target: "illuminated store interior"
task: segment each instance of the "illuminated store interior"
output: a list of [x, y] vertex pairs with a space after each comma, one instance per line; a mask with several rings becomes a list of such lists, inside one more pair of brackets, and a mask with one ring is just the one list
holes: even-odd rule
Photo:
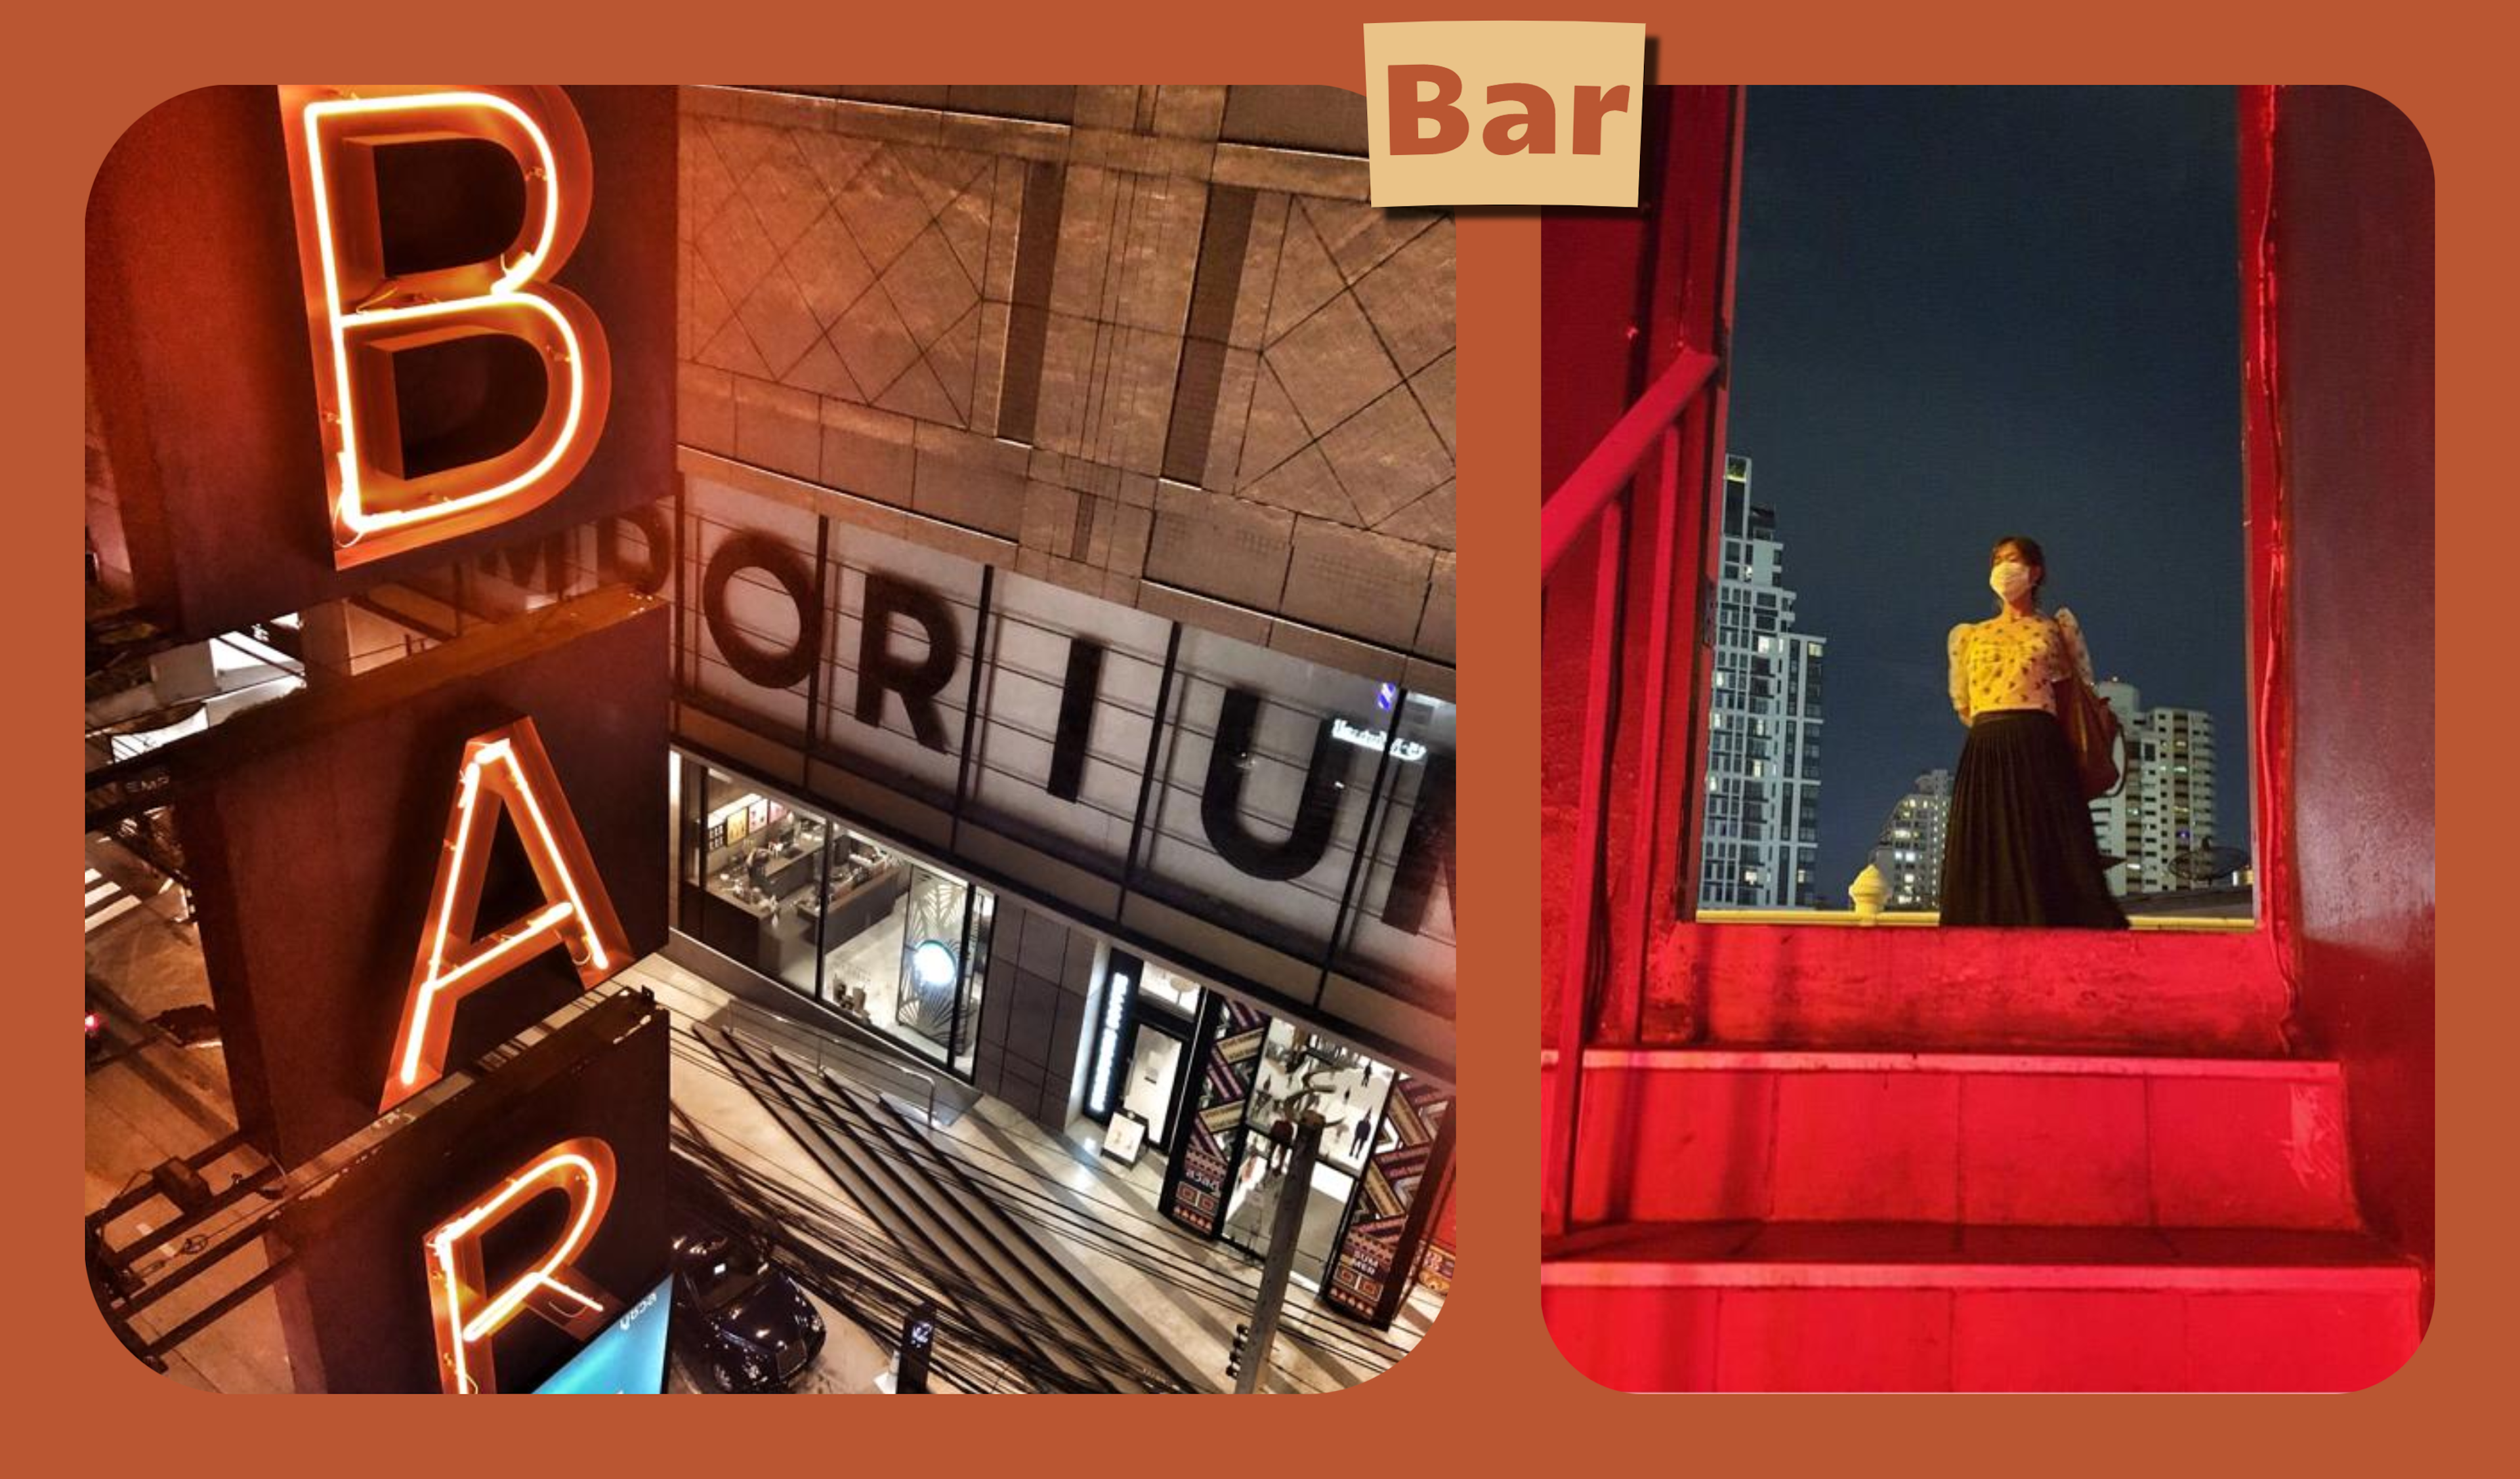
[[992, 893], [879, 840], [697, 760], [676, 758], [681, 775], [680, 928], [711, 949], [889, 1041], [961, 1073], [969, 1072], [995, 900]]
[[[1240, 1160], [1231, 1179], [1221, 1240], [1255, 1258], [1263, 1254], [1292, 1167], [1294, 1123], [1306, 1108], [1320, 1112], [1325, 1120], [1294, 1267], [1316, 1282], [1323, 1277], [1340, 1226], [1371, 1156], [1395, 1147], [1396, 1136], [1382, 1116], [1395, 1075], [1391, 1065], [1281, 1018], [1266, 1026], [1255, 1078], [1237, 1124]], [[1202, 1019], [1213, 1029], [1217, 1017], [1197, 983], [1165, 967], [1114, 950], [1105, 983], [1082, 1113], [1102, 1125], [1100, 1143], [1104, 1156], [1127, 1163], [1171, 1157], [1178, 1149], [1196, 1084], [1192, 1071]]]

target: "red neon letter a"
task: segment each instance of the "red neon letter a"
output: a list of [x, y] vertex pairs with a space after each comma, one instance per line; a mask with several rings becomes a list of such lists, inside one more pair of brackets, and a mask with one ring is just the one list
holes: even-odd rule
[[[520, 719], [470, 740], [380, 1108], [386, 1111], [442, 1077], [455, 1009], [460, 1001], [555, 945], [565, 946], [585, 986], [597, 985], [627, 962], [628, 944], [531, 719]], [[497, 818], [485, 814], [484, 801], [495, 801], [513, 823], [547, 900], [542, 908], [482, 937], [472, 937]]]

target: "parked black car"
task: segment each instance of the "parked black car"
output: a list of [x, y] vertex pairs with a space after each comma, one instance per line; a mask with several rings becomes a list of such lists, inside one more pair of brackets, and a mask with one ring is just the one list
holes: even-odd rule
[[673, 1282], [674, 1327], [723, 1389], [732, 1392], [784, 1391], [819, 1355], [827, 1335], [824, 1321], [792, 1277], [747, 1238], [711, 1232], [676, 1239]]

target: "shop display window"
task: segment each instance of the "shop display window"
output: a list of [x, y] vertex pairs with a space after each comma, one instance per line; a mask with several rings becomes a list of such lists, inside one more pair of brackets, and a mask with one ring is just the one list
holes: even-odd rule
[[973, 1072], [994, 928], [996, 896], [992, 890], [974, 885], [970, 890], [962, 962], [959, 1013], [954, 1040], [956, 1048], [953, 1065], [956, 1072], [968, 1077]]
[[966, 925], [972, 891], [967, 883], [893, 853], [854, 832], [841, 834], [832, 846], [831, 911], [826, 922], [825, 998], [842, 1012], [937, 1059], [953, 1056], [967, 946]]
[[1123, 961], [1136, 964], [1138, 971], [1117, 1098], [1118, 1107], [1146, 1123], [1148, 1143], [1159, 1153], [1168, 1153], [1175, 1130], [1176, 1110], [1190, 1054], [1189, 1045], [1198, 1013], [1201, 992], [1195, 983], [1155, 964], [1137, 963], [1135, 957], [1114, 955], [1115, 970]]
[[1293, 1155], [1291, 1141], [1296, 1120], [1307, 1107], [1321, 1113], [1327, 1123], [1308, 1190], [1310, 1199], [1297, 1243], [1296, 1270], [1315, 1279], [1322, 1277], [1358, 1178], [1383, 1130], [1383, 1109], [1393, 1082], [1393, 1069], [1343, 1045], [1319, 1037], [1282, 1019], [1272, 1021], [1245, 1109], [1245, 1151], [1228, 1201], [1225, 1237], [1255, 1255], [1266, 1249]]
[[969, 1072], [995, 896], [897, 849], [698, 762], [687, 762], [683, 890], [678, 926], [718, 952], [930, 1059]]
[[1170, 1129], [1171, 1104], [1187, 1044], [1179, 1034], [1157, 1028], [1150, 1020], [1141, 1018], [1133, 1036], [1119, 1107], [1145, 1124], [1148, 1141], [1158, 1146], [1164, 1144]]
[[1138, 988], [1144, 998], [1178, 1014], [1184, 1022], [1194, 1020], [1199, 1007], [1200, 987], [1192, 980], [1175, 975], [1162, 967], [1149, 964], [1145, 968]]
[[702, 840], [697, 865], [703, 905], [699, 935], [705, 944], [804, 994], [815, 992], [815, 922], [794, 906], [810, 895], [821, 872], [826, 828], [819, 818], [801, 814], [732, 777], [710, 770], [700, 790]]

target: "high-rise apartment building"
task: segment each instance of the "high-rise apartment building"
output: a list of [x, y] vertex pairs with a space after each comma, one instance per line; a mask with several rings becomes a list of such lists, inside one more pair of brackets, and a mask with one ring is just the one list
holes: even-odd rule
[[2174, 871], [2181, 855], [2211, 848], [2217, 839], [2214, 723], [2211, 715], [2202, 709], [2168, 707], [2144, 708], [2138, 688], [2112, 677], [2097, 684], [2097, 693], [2116, 712], [2124, 734], [2126, 779], [2118, 793], [2092, 803], [2095, 831], [2102, 853], [2119, 860], [2108, 872], [2112, 891], [2123, 896], [2159, 893], [2194, 885]]
[[1751, 461], [1744, 456], [1727, 458], [1716, 658], [1699, 902], [1714, 908], [1796, 908], [1816, 904], [1813, 871], [1818, 839], [1823, 638], [1794, 630], [1794, 594], [1786, 585], [1774, 510], [1750, 502]]
[[1932, 910], [1939, 907], [1938, 889], [1954, 778], [1949, 770], [1938, 769], [1917, 775], [1909, 792], [1894, 804], [1879, 832], [1868, 861], [1880, 874], [1889, 891], [1883, 907], [1893, 910]]

